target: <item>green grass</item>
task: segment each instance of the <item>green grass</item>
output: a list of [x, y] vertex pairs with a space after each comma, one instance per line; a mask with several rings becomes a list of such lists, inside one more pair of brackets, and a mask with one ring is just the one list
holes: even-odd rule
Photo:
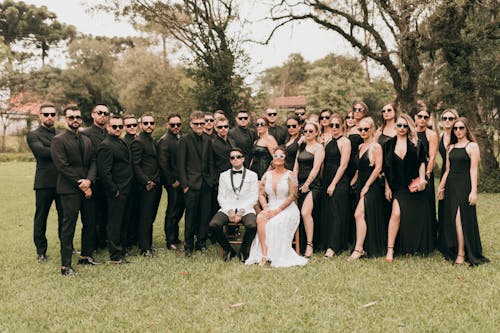
[[[317, 253], [308, 265], [300, 268], [276, 269], [244, 266], [235, 260], [227, 264], [219, 258], [217, 246], [211, 246], [206, 254], [197, 253], [189, 260], [182, 255], [164, 250], [162, 224], [166, 202], [163, 197], [154, 231], [154, 245], [159, 248], [155, 258], [131, 257], [132, 264], [120, 266], [104, 265], [96, 267], [75, 266], [81, 275], [72, 278], [62, 277], [59, 272], [60, 258], [56, 230], [55, 214], [51, 212], [49, 224], [49, 262], [38, 265], [32, 238], [32, 218], [34, 211], [34, 193], [32, 189], [34, 163], [0, 163], [0, 306], [0, 332], [37, 332], [41, 331], [88, 332], [132, 331], [139, 332], [334, 332], [346, 331], [393, 332], [496, 332], [500, 324], [500, 276], [497, 209], [500, 195], [482, 194], [479, 198], [479, 220], [485, 255], [493, 262], [476, 268], [451, 266], [436, 253], [428, 258], [413, 257], [399, 258], [391, 265], [379, 258], [346, 263], [346, 253], [328, 261]], [[97, 255], [98, 261], [107, 262], [106, 252]], [[74, 245], [79, 248], [79, 223]]]

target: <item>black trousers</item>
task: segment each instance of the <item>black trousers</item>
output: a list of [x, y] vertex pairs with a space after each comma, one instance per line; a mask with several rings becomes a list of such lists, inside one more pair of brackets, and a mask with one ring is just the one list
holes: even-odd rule
[[[211, 220], [209, 225], [217, 241], [226, 252], [230, 252], [231, 247], [223, 231], [223, 226], [229, 224], [229, 219], [227, 215], [219, 210]], [[241, 222], [245, 228], [245, 232], [243, 240], [240, 249], [240, 253], [242, 253], [247, 257], [252, 242], [255, 237], [256, 233], [256, 216], [253, 212], [242, 216]]]
[[95, 220], [97, 243], [97, 247], [102, 249], [106, 247], [106, 243], [107, 237], [106, 233], [107, 215], [107, 197], [104, 189], [103, 184], [100, 180], [96, 180], [94, 186], [92, 187], [93, 195], [95, 202]]
[[164, 225], [164, 229], [166, 241], [167, 246], [180, 243], [179, 236], [179, 222], [182, 217], [184, 213], [185, 207], [184, 196], [183, 191], [181, 187], [174, 188], [170, 186], [167, 186], [166, 189], [168, 196], [168, 201], [166, 210], [165, 215]]
[[125, 208], [127, 203], [129, 188], [122, 189], [122, 190], [117, 198], [107, 195], [108, 210], [107, 225], [107, 243], [111, 261], [112, 260], [118, 260], [124, 257], [124, 249], [121, 241], [122, 231], [124, 226], [125, 214]]
[[60, 233], [61, 253], [62, 266], [71, 266], [71, 262], [73, 249], [73, 240], [79, 211], [81, 214], [82, 226], [81, 241], [81, 256], [91, 256], [93, 251], [95, 250], [95, 210], [95, 198], [86, 199], [83, 193], [80, 194], [61, 194], [60, 196], [63, 212], [63, 220]]
[[122, 245], [126, 247], [130, 247], [138, 244], [138, 230], [140, 209], [139, 204], [139, 191], [135, 183], [133, 183], [127, 197], [127, 203], [125, 209], [125, 215], [124, 224], [122, 228], [121, 239]]
[[152, 242], [153, 224], [156, 217], [159, 204], [161, 198], [162, 188], [159, 186], [157, 186], [147, 192], [145, 188], [140, 190], [138, 194], [139, 208], [139, 214], [138, 237], [139, 248], [141, 252], [152, 249]]
[[33, 238], [38, 256], [39, 255], [45, 255], [47, 250], [47, 240], [46, 235], [47, 219], [53, 200], [55, 204], [58, 216], [58, 236], [60, 236], [63, 217], [62, 207], [59, 196], [56, 192], [56, 188], [47, 188], [45, 189], [35, 189], [36, 207], [34, 219], [34, 227]]
[[206, 242], [208, 235], [208, 227], [211, 216], [210, 215], [212, 191], [212, 188], [205, 184], [204, 183], [200, 190], [189, 189], [189, 191], [184, 194], [186, 210], [185, 217], [185, 249], [192, 251], [194, 248], [194, 239], [196, 235], [197, 242], [196, 246], [198, 249], [206, 246]]

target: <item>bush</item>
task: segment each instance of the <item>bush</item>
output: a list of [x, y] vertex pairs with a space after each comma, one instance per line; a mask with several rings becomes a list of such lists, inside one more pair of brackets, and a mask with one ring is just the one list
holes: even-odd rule
[[499, 168], [494, 170], [490, 170], [481, 172], [478, 181], [478, 192], [493, 193], [500, 193], [500, 172]]
[[4, 153], [0, 153], [0, 162], [15, 162], [13, 161], [20, 162], [33, 162], [36, 160], [31, 152], [20, 153], [6, 152]]

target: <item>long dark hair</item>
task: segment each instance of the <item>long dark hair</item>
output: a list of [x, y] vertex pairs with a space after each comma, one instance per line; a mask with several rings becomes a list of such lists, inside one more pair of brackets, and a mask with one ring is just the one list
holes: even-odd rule
[[464, 125], [466, 129], [466, 136], [469, 141], [473, 142], [477, 142], [475, 136], [471, 130], [471, 128], [468, 120], [464, 117], [460, 117], [454, 121], [451, 133], [450, 140], [450, 144], [454, 144], [458, 142], [458, 139], [455, 134], [454, 128], [456, 123], [461, 121]]

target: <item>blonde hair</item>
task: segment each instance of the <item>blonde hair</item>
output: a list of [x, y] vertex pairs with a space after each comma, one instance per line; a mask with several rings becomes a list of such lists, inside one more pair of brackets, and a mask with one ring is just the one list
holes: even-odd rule
[[368, 151], [368, 157], [370, 164], [368, 165], [373, 166], [375, 162], [374, 153], [374, 148], [377, 143], [373, 140], [373, 139], [375, 132], [375, 123], [372, 117], [363, 117], [365, 118], [361, 119], [359, 125], [363, 122], [365, 122], [369, 124], [371, 129], [372, 129], [372, 135], [371, 133], [372, 140], [369, 144]]
[[415, 124], [412, 118], [412, 117], [405, 113], [401, 113], [397, 119], [402, 119], [406, 121], [409, 127], [408, 130], [407, 136], [412, 143], [416, 146], [418, 141], [418, 136], [416, 131]]
[[317, 132], [317, 137], [321, 135], [321, 127], [318, 123], [314, 121], [306, 120], [304, 124], [304, 130], [307, 125], [310, 125], [314, 126]]

